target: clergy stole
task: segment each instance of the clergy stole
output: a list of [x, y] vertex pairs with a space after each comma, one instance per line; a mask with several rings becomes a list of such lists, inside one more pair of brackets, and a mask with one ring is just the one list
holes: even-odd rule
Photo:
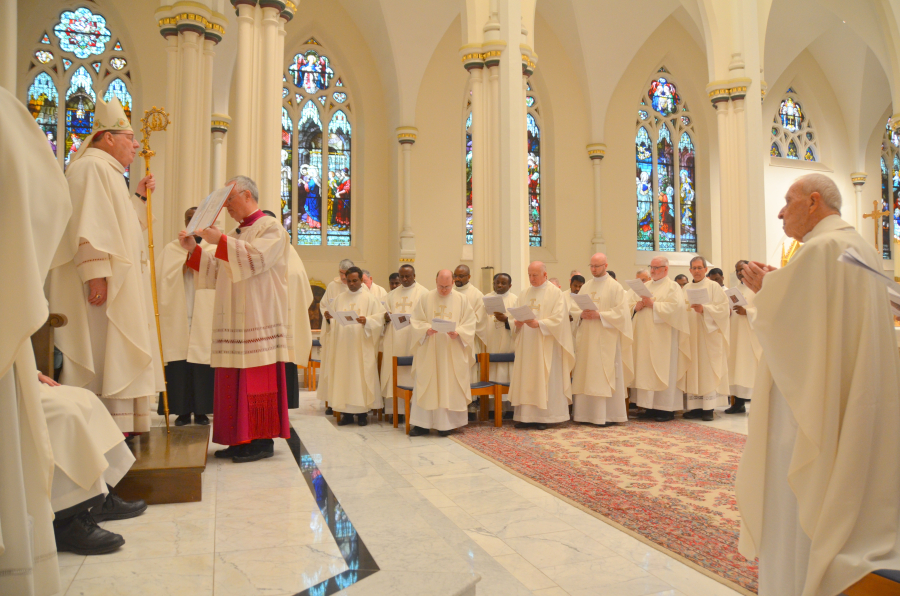
[[[634, 380], [630, 387], [648, 391], [663, 391], [669, 388], [671, 357], [673, 334], [677, 333], [679, 349], [678, 368], [675, 376], [676, 382], [683, 378], [690, 358], [688, 315], [684, 305], [684, 294], [678, 283], [666, 277], [659, 280], [646, 282], [645, 285], [652, 295], [654, 301], [652, 309], [645, 307], [635, 313], [632, 321], [634, 328]], [[636, 293], [630, 292], [632, 310], [639, 299]]]
[[[386, 398], [393, 398], [393, 372], [392, 361], [393, 357], [407, 357], [413, 355], [414, 347], [413, 329], [411, 325], [398, 330], [394, 327], [393, 322], [385, 323], [382, 347], [383, 353], [381, 371], [381, 394]], [[414, 283], [411, 287], [407, 288], [401, 285], [386, 296], [385, 301], [389, 312], [399, 314], [407, 314], [411, 319], [415, 307], [419, 300], [429, 292], [422, 284]]]
[[900, 569], [900, 432], [900, 366], [889, 302], [884, 285], [865, 270], [837, 261], [846, 247], [853, 247], [871, 269], [881, 270], [881, 256], [847, 223], [835, 214], [824, 219], [803, 239], [804, 244], [785, 267], [767, 274], [754, 302], [758, 313], [751, 322], [764, 352], [755, 383], [748, 438], [736, 479], [736, 496], [742, 520], [739, 550], [748, 559], [758, 556], [778, 558], [785, 553], [760, 553], [761, 539], [769, 523], [764, 517], [763, 503], [766, 493], [766, 463], [770, 444], [777, 440], [768, 429], [771, 394], [780, 389], [797, 425], [793, 452], [780, 454], [791, 459], [787, 479], [796, 500], [800, 527], [812, 542], [802, 596], [836, 595], [874, 569]]
[[729, 395], [728, 368], [728, 355], [730, 304], [721, 285], [705, 277], [702, 281], [688, 284], [685, 288], [706, 288], [710, 298], [709, 303], [703, 305], [704, 310], [702, 314], [692, 310], [685, 296], [684, 302], [688, 317], [690, 349], [691, 358], [679, 388], [690, 395], [706, 396], [715, 392], [721, 395]]
[[586, 320], [579, 317], [575, 343], [578, 356], [575, 362], [572, 387], [573, 394], [601, 397], [611, 397], [616, 387], [615, 363], [617, 348], [621, 349], [624, 383], [626, 387], [631, 383], [633, 372], [633, 360], [631, 352], [632, 336], [632, 326], [631, 313], [625, 291], [621, 285], [607, 274], [599, 278], [595, 277], [582, 286], [579, 295], [587, 295], [599, 309], [601, 320]]
[[[176, 239], [165, 246], [160, 262], [157, 285], [159, 310], [164, 362], [183, 361], [209, 365], [212, 339], [213, 312], [215, 304], [215, 293], [213, 289], [195, 290], [194, 276], [195, 272], [189, 268], [184, 271], [187, 252]], [[214, 255], [216, 246], [205, 243], [201, 243], [202, 250]]]
[[330, 404], [336, 412], [361, 413], [381, 407], [377, 363], [377, 344], [383, 328], [384, 309], [380, 301], [363, 287], [356, 292], [341, 292], [333, 303], [333, 312], [350, 311], [367, 318], [365, 324], [354, 323], [350, 325], [343, 325], [334, 320], [329, 324], [332, 328], [329, 347], [328, 372], [330, 383]]
[[[435, 410], [440, 408], [458, 412], [465, 411], [472, 400], [470, 386], [470, 370], [475, 358], [476, 317], [465, 296], [458, 292], [452, 292], [447, 296], [443, 296], [435, 289], [422, 296], [416, 305], [411, 323], [413, 339], [416, 343], [412, 369], [415, 386], [416, 403], [424, 410]], [[441, 332], [428, 336], [426, 332], [431, 328], [431, 322], [434, 318], [455, 322], [458, 338], [452, 340], [447, 333]]]
[[[510, 318], [507, 324], [496, 320], [493, 313], [485, 313], [486, 321], [484, 335], [485, 350], [489, 353], [513, 353], [515, 349], [514, 319]], [[511, 363], [491, 363], [489, 369], [489, 380], [494, 382], [509, 383]], [[504, 294], [500, 295], [507, 309], [515, 306], [518, 297], [509, 290]], [[486, 296], [499, 296], [494, 291]]]
[[755, 294], [752, 290], [741, 283], [737, 287], [748, 302], [745, 308], [747, 315], [740, 315], [732, 309], [730, 321], [729, 370], [731, 393], [740, 397], [751, 397], [748, 395], [737, 395], [753, 389], [759, 361], [762, 355], [762, 348], [751, 325], [751, 319], [756, 315], [756, 309], [754, 305]]
[[339, 294], [348, 291], [347, 285], [341, 282], [338, 276], [328, 283], [325, 293], [320, 302], [319, 307], [322, 314], [322, 327], [319, 340], [321, 345], [320, 352], [320, 365], [319, 382], [317, 386], [317, 395], [322, 401], [329, 402], [328, 368], [327, 364], [328, 360], [328, 346], [332, 333], [333, 326], [337, 323], [333, 320], [329, 323], [324, 316], [326, 309], [333, 312], [333, 309], [329, 305], [332, 300], [336, 299]]
[[542, 409], [548, 409], [549, 376], [555, 343], [561, 345], [563, 361], [562, 365], [564, 394], [570, 404], [572, 399], [572, 390], [570, 376], [575, 364], [574, 347], [568, 317], [567, 303], [561, 289], [546, 281], [539, 287], [529, 286], [518, 298], [516, 306], [527, 306], [535, 312], [539, 327], [533, 328], [524, 325], [515, 332], [515, 360], [511, 376], [509, 396], [513, 406], [530, 405]]

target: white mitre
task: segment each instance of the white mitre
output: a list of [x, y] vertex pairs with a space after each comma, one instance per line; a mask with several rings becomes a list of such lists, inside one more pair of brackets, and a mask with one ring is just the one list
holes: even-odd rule
[[124, 131], [133, 132], [132, 127], [118, 98], [113, 97], [108, 103], [98, 99], [96, 103], [91, 131], [85, 141], [72, 158], [70, 164], [76, 160], [88, 150], [91, 146], [95, 135], [100, 132], [109, 131]]

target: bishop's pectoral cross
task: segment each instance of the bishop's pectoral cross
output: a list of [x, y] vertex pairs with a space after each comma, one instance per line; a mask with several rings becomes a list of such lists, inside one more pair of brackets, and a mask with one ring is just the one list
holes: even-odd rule
[[446, 312], [446, 305], [440, 305], [438, 310], [434, 311], [434, 317], [439, 318], [445, 320], [449, 320], [452, 316], [452, 312]]
[[873, 221], [875, 235], [874, 240], [876, 250], [878, 250], [878, 232], [880, 225], [879, 218], [889, 216], [891, 211], [879, 211], [878, 206], [878, 200], [873, 200], [873, 212], [862, 215], [865, 218], [871, 218]]
[[412, 302], [410, 301], [408, 297], [404, 296], [401, 300], [397, 302], [396, 306], [399, 313], [408, 313], [407, 308], [412, 306]]

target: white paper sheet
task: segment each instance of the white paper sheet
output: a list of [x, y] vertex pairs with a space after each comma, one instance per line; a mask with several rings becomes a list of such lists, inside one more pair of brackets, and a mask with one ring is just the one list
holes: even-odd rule
[[444, 319], [433, 318], [431, 324], [431, 326], [435, 331], [448, 333], [455, 331], [456, 327], [456, 323], [452, 321], [442, 320]]
[[506, 309], [502, 296], [484, 296], [483, 299], [485, 310], [488, 314], [493, 315], [494, 313], [498, 313], [502, 314], [506, 313]]
[[740, 306], [742, 307], [748, 304], [744, 296], [738, 288], [731, 288], [724, 291], [728, 298], [733, 310], [736, 307]]
[[848, 247], [838, 258], [839, 261], [859, 267], [874, 275], [891, 290], [900, 295], [900, 285], [882, 272], [872, 268], [864, 262], [861, 256], [854, 248]]
[[572, 297], [573, 302], [583, 311], [585, 310], [598, 311], [600, 310], [593, 301], [589, 295], [573, 294]]
[[519, 307], [512, 307], [508, 309], [508, 313], [517, 321], [525, 322], [530, 320], [534, 320], [536, 316], [532, 309], [527, 306], [521, 306]]
[[405, 313], [390, 313], [391, 320], [393, 325], [396, 330], [400, 330], [410, 325], [410, 315]]
[[689, 287], [684, 290], [689, 304], [694, 305], [703, 305], [709, 303], [710, 299], [707, 288], [691, 288]]
[[341, 324], [346, 326], [351, 325], [358, 324], [355, 319], [359, 316], [353, 311], [340, 311], [333, 314], [336, 320]]
[[637, 279], [628, 279], [623, 282], [633, 291], [640, 297], [645, 297], [652, 298], [652, 294], [646, 286], [641, 280]]
[[186, 229], [188, 234], [193, 234], [198, 230], [203, 230], [213, 225], [226, 200], [236, 183], [230, 183], [223, 187], [212, 192], [201, 202]]

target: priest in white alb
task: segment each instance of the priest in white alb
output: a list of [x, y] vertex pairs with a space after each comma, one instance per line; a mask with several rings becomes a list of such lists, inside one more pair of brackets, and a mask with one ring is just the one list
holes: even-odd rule
[[601, 426], [610, 426], [628, 421], [626, 405], [627, 387], [633, 378], [632, 341], [632, 313], [624, 288], [607, 274], [608, 263], [606, 255], [597, 252], [590, 259], [590, 270], [593, 277], [579, 289], [579, 296], [588, 296], [598, 310], [580, 310], [575, 342], [577, 356], [573, 373], [572, 392], [574, 401], [573, 418], [576, 422], [588, 423]]
[[326, 291], [319, 304], [320, 311], [323, 316], [323, 324], [319, 338], [321, 346], [319, 351], [320, 367], [317, 389], [317, 397], [326, 404], [325, 414], [331, 415], [333, 411], [329, 404], [328, 350], [328, 342], [332, 328], [327, 322], [331, 317], [330, 304], [339, 294], [347, 291], [346, 271], [355, 265], [350, 259], [342, 259], [339, 264], [339, 276], [330, 281], [326, 287]]
[[[348, 291], [338, 294], [331, 306], [332, 318], [325, 323], [331, 327], [329, 334], [329, 358], [327, 364], [331, 387], [331, 405], [334, 411], [342, 414], [338, 423], [343, 426], [352, 423], [355, 416], [358, 426], [364, 426], [368, 424], [367, 414], [370, 410], [383, 408], [383, 402], [378, 375], [377, 356], [377, 345], [383, 329], [384, 308], [379, 300], [364, 286], [362, 269], [351, 267], [345, 273]], [[344, 318], [350, 316], [349, 322]]]
[[528, 306], [535, 316], [525, 321], [515, 320], [514, 327], [516, 335], [515, 348], [515, 360], [511, 377], [509, 394], [518, 428], [546, 429], [547, 425], [569, 420], [569, 405], [573, 401], [570, 376], [575, 364], [575, 357], [566, 301], [561, 290], [547, 280], [546, 266], [538, 260], [528, 265], [529, 286], [518, 298], [516, 306]]
[[[69, 323], [56, 331], [54, 339], [64, 358], [62, 384], [88, 388], [100, 397], [124, 433], [142, 433], [150, 430], [149, 408], [164, 385], [152, 299], [148, 249], [143, 236], [146, 226], [146, 191], [155, 187], [151, 174], [140, 181], [134, 194], [130, 193], [124, 177], [126, 168], [133, 163], [138, 145], [131, 126], [117, 98], [108, 101], [97, 100], [90, 138], [78, 150], [66, 170], [73, 208], [61, 249], [74, 253], [73, 258], [55, 267], [51, 273], [50, 294], [51, 311], [67, 314]], [[68, 315], [78, 312], [77, 303], [86, 305], [86, 316]]]
[[866, 266], [881, 272], [883, 258], [840, 215], [842, 200], [837, 185], [824, 174], [808, 174], [791, 184], [779, 215], [786, 235], [804, 243], [783, 270], [752, 262], [743, 269], [743, 283], [755, 291], [753, 326], [763, 350], [754, 391], [747, 441], [737, 475], [736, 494], [742, 521], [739, 550], [747, 559], [759, 558], [759, 596], [834, 596], [842, 593], [874, 569], [900, 569], [900, 368], [892, 317], [885, 283], [862, 268], [837, 259], [851, 248]]
[[762, 354], [762, 348], [752, 327], [752, 320], [756, 312], [754, 304], [755, 292], [743, 283], [743, 266], [749, 262], [741, 259], [735, 266], [739, 283], [735, 287], [745, 298], [747, 306], [733, 306], [730, 321], [729, 365], [730, 385], [730, 393], [734, 398], [734, 404], [725, 410], [726, 414], [746, 413], [746, 402], [751, 399], [759, 361]]
[[[466, 298], [470, 307], [476, 315], [476, 332], [474, 348], [476, 355], [485, 351], [484, 337], [488, 319], [484, 307], [483, 298], [484, 294], [471, 283], [471, 274], [468, 265], [460, 264], [454, 271], [453, 275], [454, 285], [453, 291], [458, 292]], [[471, 379], [473, 383], [480, 381], [480, 369], [475, 361], [472, 366]]]
[[[509, 319], [508, 313], [486, 313], [487, 319], [484, 332], [485, 348], [488, 353], [495, 354], [510, 354], [515, 352], [515, 337], [511, 327], [515, 323]], [[514, 306], [519, 298], [510, 291], [512, 283], [511, 275], [505, 273], [497, 273], [493, 279], [493, 291], [485, 297], [500, 297], [506, 309]], [[489, 380], [496, 383], [509, 383], [512, 364], [507, 362], [492, 362], [489, 366]]]
[[[411, 264], [404, 264], [398, 270], [400, 286], [386, 295], [385, 300], [387, 311], [384, 317], [384, 329], [382, 347], [383, 353], [380, 378], [381, 386], [381, 394], [384, 399], [385, 414], [393, 414], [393, 357], [408, 357], [413, 355], [415, 344], [410, 323], [414, 309], [420, 298], [428, 293], [427, 288], [417, 283], [415, 269]], [[411, 367], [398, 367], [397, 385], [412, 387]], [[399, 318], [396, 324], [392, 319], [391, 314]], [[404, 316], [406, 321], [401, 320]]]
[[[186, 266], [187, 251], [182, 247], [179, 240], [175, 239], [164, 247], [159, 263], [157, 289], [163, 352], [165, 365], [169, 412], [176, 415], [175, 426], [182, 426], [193, 422], [202, 425], [209, 425], [208, 415], [213, 413], [214, 380], [216, 375], [210, 365], [210, 353], [212, 341], [213, 311], [215, 300], [215, 289], [196, 290], [194, 280], [195, 271]], [[202, 249], [214, 253], [216, 247], [205, 242], [197, 235], [194, 239]], [[184, 214], [186, 228], [196, 211], [196, 207], [191, 207]], [[157, 412], [160, 416], [165, 414], [163, 401], [160, 397]]]
[[[708, 266], [703, 256], [697, 256], [690, 260], [690, 270], [693, 280], [684, 289], [688, 312], [690, 360], [680, 388], [686, 393], [684, 418], [713, 421], [715, 408], [728, 405], [729, 384], [728, 365], [728, 355], [730, 304], [720, 284], [706, 277]], [[691, 289], [706, 290], [706, 302], [702, 304], [691, 301]]]
[[374, 283], [371, 273], [367, 270], [363, 270], [363, 282], [365, 286], [379, 301], [383, 301], [389, 292], [383, 287]]
[[[414, 388], [410, 406], [410, 436], [427, 435], [431, 429], [437, 430], [440, 436], [448, 436], [452, 430], [466, 425], [468, 421], [468, 406], [472, 400], [470, 386], [470, 369], [475, 357], [474, 349], [476, 321], [474, 312], [465, 296], [453, 290], [454, 279], [449, 270], [440, 270], [436, 278], [436, 288], [420, 298], [415, 308], [412, 323], [415, 346], [412, 368]], [[434, 328], [434, 319], [451, 322], [456, 326], [453, 331], [445, 331]]]
[[683, 291], [678, 283], [668, 277], [668, 258], [660, 256], [651, 260], [649, 273], [652, 280], [644, 285], [652, 296], [640, 297], [633, 293], [634, 359], [634, 379], [631, 385], [636, 395], [636, 404], [645, 410], [639, 418], [665, 422], [674, 420], [674, 412], [684, 408], [683, 394], [678, 385], [686, 372], [690, 354], [688, 314], [685, 308]]

